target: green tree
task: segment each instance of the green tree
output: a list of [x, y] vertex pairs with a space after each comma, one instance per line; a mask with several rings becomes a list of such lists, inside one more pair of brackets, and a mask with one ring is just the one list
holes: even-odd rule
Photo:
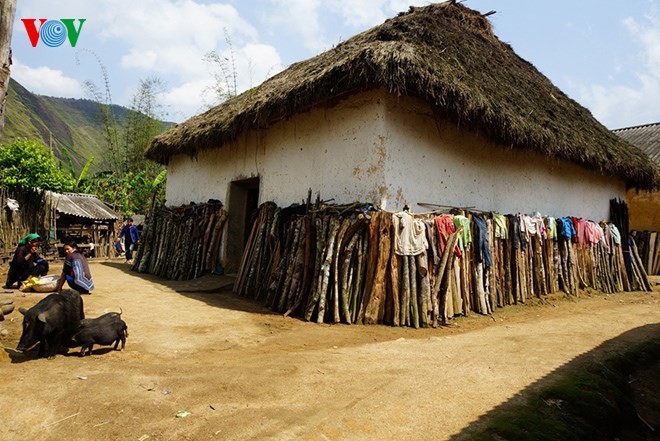
[[164, 84], [159, 77], [152, 77], [141, 80], [137, 90], [132, 98], [131, 103], [124, 130], [124, 142], [120, 150], [122, 154], [121, 169], [125, 172], [133, 170], [146, 170], [149, 179], [154, 179], [162, 168], [156, 163], [147, 159], [144, 155], [145, 151], [152, 139], [163, 131], [163, 124], [159, 119], [163, 114], [162, 107], [158, 101], [158, 96], [164, 89]]
[[11, 143], [0, 145], [0, 187], [18, 186], [33, 187], [60, 192], [71, 191], [74, 185], [74, 179], [65, 171], [58, 166], [46, 146], [36, 141], [25, 139], [17, 139]]
[[99, 103], [99, 116], [103, 124], [104, 130], [104, 137], [107, 145], [108, 153], [108, 161], [113, 171], [119, 172], [121, 157], [119, 137], [119, 125], [114, 113], [108, 72], [100, 57], [93, 51], [87, 49], [83, 49], [76, 53], [76, 63], [80, 65], [80, 54], [87, 53], [94, 57], [100, 69], [103, 86], [102, 88], [96, 85], [93, 81], [88, 80], [83, 83], [87, 93], [93, 101]]
[[[86, 82], [87, 90], [94, 100], [101, 103], [101, 117], [108, 146], [110, 170], [98, 173], [91, 177], [78, 179], [76, 186], [80, 191], [95, 194], [103, 200], [120, 208], [125, 215], [148, 212], [151, 201], [162, 202], [157, 196], [161, 185], [154, 187], [153, 184], [164, 170], [162, 166], [145, 158], [144, 153], [152, 138], [163, 131], [163, 125], [159, 119], [163, 117], [163, 110], [158, 100], [158, 96], [164, 89], [164, 84], [157, 76], [141, 80], [138, 87], [131, 100], [130, 108], [123, 126], [119, 125], [112, 111], [109, 82], [107, 72], [98, 57], [96, 57], [101, 69], [105, 87], [103, 93], [90, 81]], [[163, 175], [159, 182], [165, 180]]]

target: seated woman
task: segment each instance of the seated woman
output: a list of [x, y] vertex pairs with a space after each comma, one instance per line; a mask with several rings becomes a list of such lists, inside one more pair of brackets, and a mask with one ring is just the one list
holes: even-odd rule
[[47, 261], [39, 256], [37, 251], [41, 244], [41, 239], [39, 235], [35, 233], [31, 233], [20, 240], [11, 262], [6, 282], [3, 288], [8, 289], [12, 289], [14, 284], [18, 282], [18, 286], [30, 277], [39, 277], [47, 274], [49, 269]]
[[90, 294], [94, 287], [94, 285], [87, 260], [83, 254], [79, 250], [76, 242], [72, 241], [65, 244], [63, 248], [66, 256], [62, 273], [56, 287], [56, 293], [61, 291], [65, 280], [71, 288], [77, 291], [81, 294]]

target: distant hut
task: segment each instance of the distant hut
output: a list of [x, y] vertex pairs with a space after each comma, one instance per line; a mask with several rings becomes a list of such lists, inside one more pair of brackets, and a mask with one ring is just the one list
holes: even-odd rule
[[[649, 274], [656, 275], [660, 274], [660, 190], [646, 190], [638, 188], [629, 188], [627, 194], [627, 200], [629, 212], [629, 228], [636, 231], [635, 237], [639, 245], [641, 257], [645, 264], [646, 270]], [[660, 122], [618, 129], [612, 132], [644, 151], [656, 165], [660, 168]]]
[[258, 86], [154, 138], [146, 156], [168, 167], [167, 205], [176, 205], [216, 198], [225, 201], [229, 215], [226, 254], [227, 270], [237, 269], [249, 228], [248, 218], [258, 203], [271, 200], [282, 206], [301, 201], [309, 188], [321, 191], [323, 198], [342, 202], [363, 201], [391, 211], [424, 202], [507, 212], [540, 212], [551, 215], [569, 214], [599, 220], [608, 217], [610, 198], [625, 198], [627, 187], [646, 189], [659, 184], [658, 170], [647, 156], [595, 120], [589, 111], [565, 95], [542, 74], [495, 36], [486, 16], [453, 1], [414, 8], [352, 38], [311, 59], [295, 64]]
[[[629, 188], [627, 195], [627, 200], [629, 207], [629, 214], [630, 218], [629, 223], [631, 229], [640, 230], [660, 231], [660, 192], [641, 189], [639, 188]], [[644, 151], [655, 164], [660, 167], [660, 122], [613, 130], [614, 133]]]
[[75, 193], [60, 193], [51, 192], [52, 205], [55, 212], [54, 237], [58, 243], [59, 254], [63, 256], [62, 247], [62, 241], [74, 240], [79, 243], [79, 246], [84, 253], [89, 254], [93, 250], [92, 255], [96, 257], [108, 257], [114, 255], [115, 223], [119, 217], [110, 206], [94, 195]]

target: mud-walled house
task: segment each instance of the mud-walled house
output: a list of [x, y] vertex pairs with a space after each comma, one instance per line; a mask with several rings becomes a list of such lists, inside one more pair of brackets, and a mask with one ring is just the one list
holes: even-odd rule
[[[629, 211], [629, 228], [638, 232], [637, 236], [643, 261], [646, 263], [647, 273], [655, 275], [660, 274], [660, 189], [646, 190], [632, 187], [628, 189], [627, 200]], [[656, 165], [660, 167], [660, 122], [612, 130], [619, 136], [644, 151]]]
[[257, 205], [267, 200], [283, 206], [305, 199], [308, 188], [321, 192], [322, 199], [345, 203], [361, 201], [392, 212], [423, 202], [511, 213], [521, 212], [568, 213], [595, 220], [608, 219], [610, 199], [625, 199], [627, 186], [650, 188], [658, 182], [658, 172], [647, 156], [600, 124], [587, 110], [564, 94], [534, 67], [496, 37], [486, 16], [453, 1], [415, 8], [351, 38], [317, 56], [295, 64], [256, 87], [182, 123], [154, 139], [146, 156], [168, 167], [167, 205], [173, 206], [215, 198], [224, 201], [229, 215], [225, 257], [228, 271], [238, 269], [249, 226], [248, 217]]

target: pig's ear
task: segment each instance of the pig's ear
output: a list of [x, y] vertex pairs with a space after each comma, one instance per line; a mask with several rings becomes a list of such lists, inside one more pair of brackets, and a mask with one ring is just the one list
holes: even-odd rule
[[27, 313], [27, 309], [26, 309], [23, 307], [19, 307], [19, 312], [24, 315]]
[[47, 321], [47, 318], [46, 314], [42, 312], [43, 313], [38, 314], [37, 319], [38, 317], [38, 320], [44, 323], [48, 322]]

